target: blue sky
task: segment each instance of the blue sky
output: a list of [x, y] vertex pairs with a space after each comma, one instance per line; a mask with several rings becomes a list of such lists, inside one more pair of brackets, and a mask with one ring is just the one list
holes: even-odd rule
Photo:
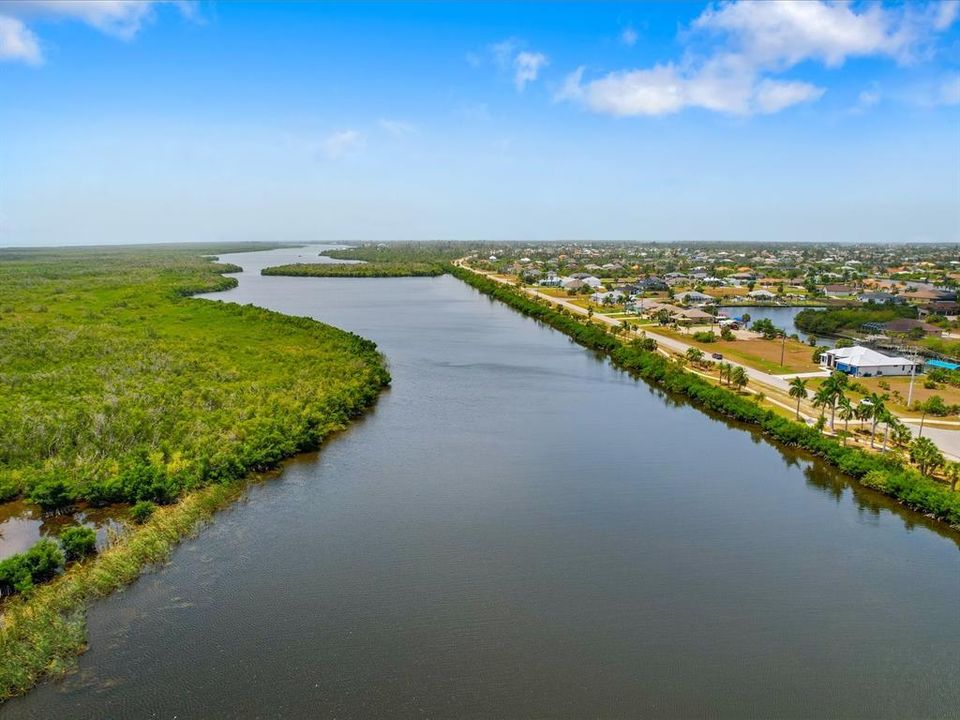
[[237, 240], [531, 239], [960, 242], [960, 19], [957, 4], [786, 3], [596, 4], [391, 3], [299, 4], [9, 1], [0, 4], [0, 245], [26, 245]]

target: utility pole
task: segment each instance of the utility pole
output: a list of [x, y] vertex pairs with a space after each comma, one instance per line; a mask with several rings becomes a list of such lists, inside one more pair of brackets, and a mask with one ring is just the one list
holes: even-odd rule
[[783, 367], [784, 363], [785, 343], [786, 335], [785, 331], [781, 333], [782, 342], [781, 345], [781, 349], [780, 366]]
[[917, 357], [916, 351], [914, 351], [914, 355], [912, 361], [910, 381], [909, 385], [907, 403], [908, 410], [912, 404], [912, 396], [916, 371]]

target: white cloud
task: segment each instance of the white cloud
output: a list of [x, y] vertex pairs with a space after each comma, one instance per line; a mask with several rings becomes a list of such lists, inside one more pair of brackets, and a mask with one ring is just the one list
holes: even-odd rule
[[489, 46], [490, 53], [495, 63], [500, 69], [505, 70], [509, 69], [520, 45], [520, 41], [515, 38], [507, 38], [507, 39]]
[[942, 0], [936, 7], [933, 23], [934, 30], [943, 31], [949, 28], [954, 22], [960, 14], [960, 0]]
[[183, 17], [196, 18], [195, 4], [187, 0], [6, 0], [0, 7], [0, 60], [18, 60], [34, 63], [42, 62], [42, 57], [37, 39], [25, 23], [42, 22], [69, 21], [83, 23], [105, 34], [127, 41], [132, 40], [154, 16], [156, 7], [163, 4], [176, 6]]
[[620, 41], [625, 45], [631, 47], [635, 45], [638, 39], [638, 34], [632, 27], [628, 26], [620, 33]]
[[765, 78], [756, 85], [752, 100], [753, 106], [758, 112], [766, 114], [775, 113], [790, 106], [817, 100], [824, 94], [825, 89], [806, 82], [790, 81], [778, 81]]
[[863, 7], [850, 4], [808, 0], [802, 3], [789, 0], [741, 0], [709, 6], [693, 23], [692, 31], [682, 34], [688, 46], [681, 61], [660, 63], [648, 68], [615, 71], [584, 83], [584, 67], [570, 74], [555, 97], [559, 100], [577, 100], [596, 112], [619, 116], [668, 114], [692, 107], [739, 115], [776, 113], [789, 107], [818, 100], [826, 90], [807, 82], [770, 77], [784, 72], [805, 61], [817, 61], [828, 67], [840, 67], [849, 57], [884, 56], [908, 63], [923, 55], [935, 33], [948, 27], [957, 19], [957, 7], [932, 4], [918, 9], [912, 6], [888, 9], [876, 4]]
[[400, 137], [416, 133], [417, 130], [415, 126], [409, 123], [401, 121], [381, 118], [378, 123], [381, 128], [395, 137]]
[[542, 53], [524, 51], [517, 54], [514, 60], [515, 73], [514, 76], [514, 83], [518, 91], [522, 92], [527, 83], [535, 81], [537, 79], [540, 69], [548, 64], [548, 57]]
[[331, 159], [337, 159], [354, 150], [361, 148], [365, 143], [363, 135], [359, 131], [350, 129], [333, 133], [327, 137], [321, 142], [320, 147], [321, 152], [327, 157]]
[[708, 9], [694, 21], [694, 28], [727, 33], [736, 49], [759, 66], [774, 68], [790, 67], [806, 59], [816, 59], [831, 67], [840, 66], [849, 56], [883, 55], [900, 56], [907, 52], [912, 39], [892, 14], [878, 5], [871, 5], [858, 14], [852, 5], [836, 3], [771, 0], [760, 2], [745, 1], [726, 3]]
[[36, 65], [42, 61], [42, 55], [36, 36], [19, 20], [15, 18], [0, 16], [0, 61], [17, 61]]
[[[549, 60], [545, 54], [524, 49], [525, 43], [518, 38], [512, 37], [487, 46], [487, 52], [494, 65], [504, 74], [510, 73], [517, 91], [522, 92], [528, 83], [533, 82], [537, 79], [542, 68], [549, 64]], [[479, 56], [468, 54], [468, 63], [475, 67], [479, 65]]]
[[93, 27], [106, 34], [128, 40], [133, 38], [152, 15], [154, 7], [157, 3], [153, 0], [9, 0], [3, 7], [5, 12], [27, 18], [57, 19], [78, 21]]
[[775, 113], [792, 105], [813, 101], [822, 96], [825, 90], [808, 83], [780, 81], [765, 79], [758, 81], [748, 68], [736, 68], [738, 61], [735, 56], [716, 58], [695, 72], [686, 73], [673, 64], [659, 65], [651, 69], [612, 73], [586, 84], [582, 83], [583, 68], [579, 68], [568, 76], [557, 98], [579, 100], [595, 111], [621, 117], [642, 115], [653, 116], [676, 113], [686, 108], [698, 108], [738, 115]]

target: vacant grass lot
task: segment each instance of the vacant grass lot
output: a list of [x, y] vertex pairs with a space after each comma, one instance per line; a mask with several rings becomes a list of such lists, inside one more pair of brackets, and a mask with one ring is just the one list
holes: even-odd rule
[[784, 348], [784, 365], [780, 366], [781, 341], [760, 339], [727, 341], [708, 343], [699, 342], [693, 339], [692, 335], [658, 327], [650, 331], [665, 335], [698, 347], [708, 354], [716, 352], [723, 354], [726, 359], [730, 359], [772, 374], [783, 374], [812, 372], [820, 369], [819, 365], [812, 361], [812, 348], [808, 345], [787, 339]]

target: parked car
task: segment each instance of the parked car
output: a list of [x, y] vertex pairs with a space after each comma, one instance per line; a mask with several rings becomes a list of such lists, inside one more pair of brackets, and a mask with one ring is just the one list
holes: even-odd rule
[[716, 360], [723, 360], [723, 356], [720, 352], [715, 352], [711, 354], [711, 357]]

